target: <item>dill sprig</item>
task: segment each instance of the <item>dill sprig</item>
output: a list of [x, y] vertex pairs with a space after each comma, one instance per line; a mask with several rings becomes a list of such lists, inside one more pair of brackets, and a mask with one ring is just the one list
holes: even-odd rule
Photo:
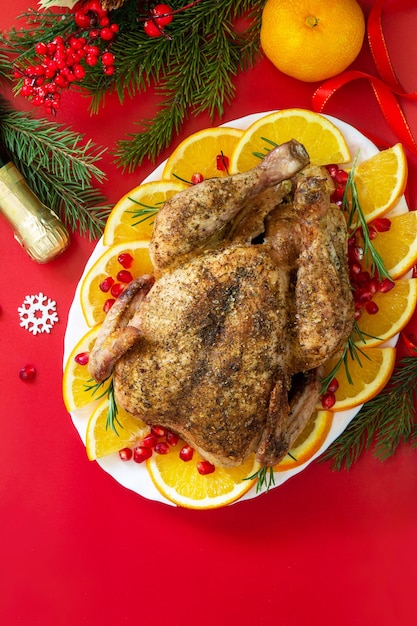
[[417, 400], [417, 352], [415, 356], [405, 357], [398, 362], [387, 386], [376, 396], [365, 404], [345, 430], [320, 458], [324, 461], [331, 461], [335, 470], [348, 469], [357, 461], [360, 455], [374, 444], [374, 456], [382, 461], [393, 455], [402, 443], [410, 443], [414, 448], [417, 444], [417, 425], [415, 421], [415, 404]]
[[106, 149], [100, 148], [91, 140], [85, 141], [83, 135], [47, 119], [36, 119], [28, 113], [16, 111], [0, 96], [0, 137], [3, 144], [31, 188], [41, 201], [61, 217], [73, 232], [78, 231], [83, 235], [88, 234], [90, 238], [97, 238], [102, 234], [106, 220], [111, 209], [101, 192], [96, 188], [94, 183], [102, 184], [106, 176], [97, 165]]

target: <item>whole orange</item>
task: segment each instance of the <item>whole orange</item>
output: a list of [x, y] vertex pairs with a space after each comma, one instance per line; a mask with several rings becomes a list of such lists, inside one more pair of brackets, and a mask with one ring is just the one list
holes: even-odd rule
[[261, 35], [261, 44], [266, 57], [283, 73], [306, 82], [312, 82], [327, 79], [345, 70], [356, 58], [361, 48], [365, 32], [365, 22], [362, 10], [356, 0], [267, 0], [262, 16]]

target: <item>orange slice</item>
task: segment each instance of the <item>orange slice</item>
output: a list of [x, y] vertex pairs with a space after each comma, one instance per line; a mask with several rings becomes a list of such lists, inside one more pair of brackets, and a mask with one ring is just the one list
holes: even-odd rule
[[[119, 272], [125, 270], [129, 271], [133, 278], [153, 272], [148, 250], [149, 242], [141, 240], [132, 242], [123, 242], [110, 247], [99, 257], [81, 282], [80, 295], [81, 307], [87, 324], [91, 327], [103, 321], [106, 314], [104, 307], [106, 302], [115, 299], [109, 291], [103, 292], [99, 285], [110, 276], [118, 284], [123, 284], [118, 281]], [[121, 264], [119, 260], [121, 255], [128, 254], [132, 259], [131, 264], [127, 263]]]
[[388, 231], [378, 233], [376, 237], [372, 241], [373, 246], [381, 256], [387, 270], [394, 280], [402, 276], [413, 267], [417, 261], [417, 211], [410, 211], [410, 212], [395, 216], [390, 217], [391, 226]]
[[92, 414], [88, 422], [86, 434], [86, 447], [87, 455], [90, 460], [95, 460], [109, 455], [115, 453], [124, 448], [133, 446], [137, 440], [142, 439], [151, 429], [139, 419], [132, 416], [119, 406], [117, 412], [117, 419], [115, 426], [117, 433], [109, 426], [107, 426], [109, 401], [105, 397]]
[[306, 426], [295, 442], [292, 448], [282, 460], [278, 464], [273, 467], [274, 471], [283, 471], [291, 469], [300, 465], [308, 461], [320, 448], [323, 444], [330, 430], [333, 420], [333, 414], [331, 411], [317, 410], [313, 414]]
[[402, 330], [407, 324], [411, 318], [415, 310], [417, 302], [417, 278], [406, 280], [400, 280], [395, 283], [395, 287], [386, 293], [377, 292], [371, 300], [377, 305], [379, 310], [376, 314], [368, 314], [364, 307], [361, 316], [358, 321], [358, 326], [360, 330], [364, 335], [365, 343], [359, 340], [356, 344], [368, 347], [376, 346], [389, 339]]
[[386, 213], [395, 206], [404, 192], [406, 186], [408, 169], [405, 153], [401, 144], [397, 144], [391, 148], [380, 152], [359, 164], [355, 169], [354, 178], [361, 208], [368, 222]]
[[104, 245], [110, 245], [126, 241], [145, 240], [150, 240], [152, 232], [155, 215], [167, 199], [189, 187], [187, 184], [173, 180], [164, 180], [141, 184], [122, 197], [114, 207], [106, 223], [103, 238]]
[[203, 178], [222, 177], [227, 176], [230, 170], [229, 161], [235, 146], [243, 134], [243, 130], [227, 127], [206, 128], [189, 136], [173, 151], [164, 168], [163, 179], [175, 179], [191, 183], [194, 174], [201, 174]]
[[249, 170], [259, 164], [261, 159], [276, 145], [295, 139], [303, 144], [309, 154], [312, 165], [324, 165], [332, 163], [342, 164], [351, 161], [351, 155], [345, 139], [341, 131], [330, 121], [322, 115], [303, 109], [286, 109], [269, 114], [254, 122], [244, 133], [233, 153], [230, 164], [230, 170], [232, 174]]
[[[364, 348], [357, 352], [357, 361], [349, 354], [347, 358], [347, 367], [352, 383], [349, 382], [345, 366], [342, 364], [335, 376], [339, 384], [336, 394], [336, 402], [331, 410], [336, 411], [351, 409], [366, 402], [378, 394], [384, 387], [390, 379], [395, 363], [396, 352], [395, 348]], [[328, 361], [324, 367], [324, 378], [332, 371], [339, 359], [335, 358]]]
[[230, 468], [224, 468], [216, 467], [213, 473], [202, 475], [197, 471], [197, 463], [203, 461], [202, 457], [195, 451], [192, 459], [185, 462], [178, 456], [184, 442], [180, 440], [176, 445], [171, 447], [169, 453], [164, 455], [153, 454], [147, 462], [147, 466], [151, 477], [156, 487], [166, 498], [179, 506], [194, 509], [211, 509], [225, 506], [242, 497], [255, 483], [257, 478], [246, 479], [260, 469], [254, 454], [238, 467]]
[[88, 368], [88, 355], [91, 351], [96, 340], [101, 325], [98, 325], [90, 330], [87, 334], [82, 337], [71, 352], [65, 364], [63, 378], [63, 397], [66, 408], [70, 412], [83, 407], [98, 399], [107, 391], [109, 384], [108, 380], [102, 382], [101, 385], [97, 385], [89, 373]]

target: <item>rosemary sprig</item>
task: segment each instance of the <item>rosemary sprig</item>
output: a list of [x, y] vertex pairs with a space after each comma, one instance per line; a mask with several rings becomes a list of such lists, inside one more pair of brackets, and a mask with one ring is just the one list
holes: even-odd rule
[[265, 489], [265, 492], [272, 488], [275, 484], [275, 479], [274, 474], [273, 467], [262, 467], [250, 476], [244, 478], [244, 480], [252, 480], [257, 478], [256, 487], [256, 493], [259, 493]]
[[117, 417], [118, 413], [118, 408], [115, 400], [114, 387], [114, 383], [112, 378], [109, 386], [107, 391], [109, 403], [106, 424], [106, 429], [111, 429], [119, 437], [119, 433], [116, 425], [123, 429], [123, 426]]
[[65, 221], [72, 231], [77, 231], [84, 235], [88, 234], [90, 238], [97, 238], [102, 234], [106, 220], [111, 209], [101, 192], [95, 187], [94, 182], [102, 183], [106, 176], [97, 164], [101, 159], [105, 150], [99, 147], [90, 140], [85, 143], [83, 135], [52, 121], [44, 119], [36, 119], [28, 113], [16, 111], [0, 96], [0, 139], [34, 192], [44, 204], [53, 210]]
[[374, 442], [374, 456], [380, 460], [384, 460], [393, 455], [402, 442], [409, 443], [415, 447], [417, 443], [417, 425], [415, 421], [415, 404], [417, 400], [417, 353], [416, 356], [405, 357], [398, 362], [388, 385], [375, 397], [366, 403], [345, 430], [320, 458], [324, 461], [331, 461], [335, 470], [348, 469], [357, 461], [362, 452], [369, 449]]

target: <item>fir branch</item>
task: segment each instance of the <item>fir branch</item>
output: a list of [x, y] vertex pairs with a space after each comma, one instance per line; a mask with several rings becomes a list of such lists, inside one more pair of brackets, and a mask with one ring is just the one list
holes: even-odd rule
[[84, 136], [54, 122], [43, 119], [32, 118], [28, 113], [14, 111], [5, 100], [0, 98], [0, 135], [5, 147], [35, 193], [43, 203], [59, 215], [73, 231], [77, 230], [84, 235], [88, 233], [91, 238], [98, 238], [102, 233], [106, 220], [111, 208], [99, 190], [94, 187], [93, 180], [101, 184], [106, 177], [97, 164], [104, 152], [91, 141], [84, 142]]
[[417, 357], [404, 357], [398, 363], [388, 384], [381, 393], [366, 403], [345, 430], [320, 458], [324, 461], [332, 461], [334, 470], [348, 469], [356, 462], [361, 454], [375, 444], [374, 455], [381, 460], [385, 460], [394, 454], [402, 442], [417, 446], [417, 425], [415, 421], [415, 404], [417, 400]]

